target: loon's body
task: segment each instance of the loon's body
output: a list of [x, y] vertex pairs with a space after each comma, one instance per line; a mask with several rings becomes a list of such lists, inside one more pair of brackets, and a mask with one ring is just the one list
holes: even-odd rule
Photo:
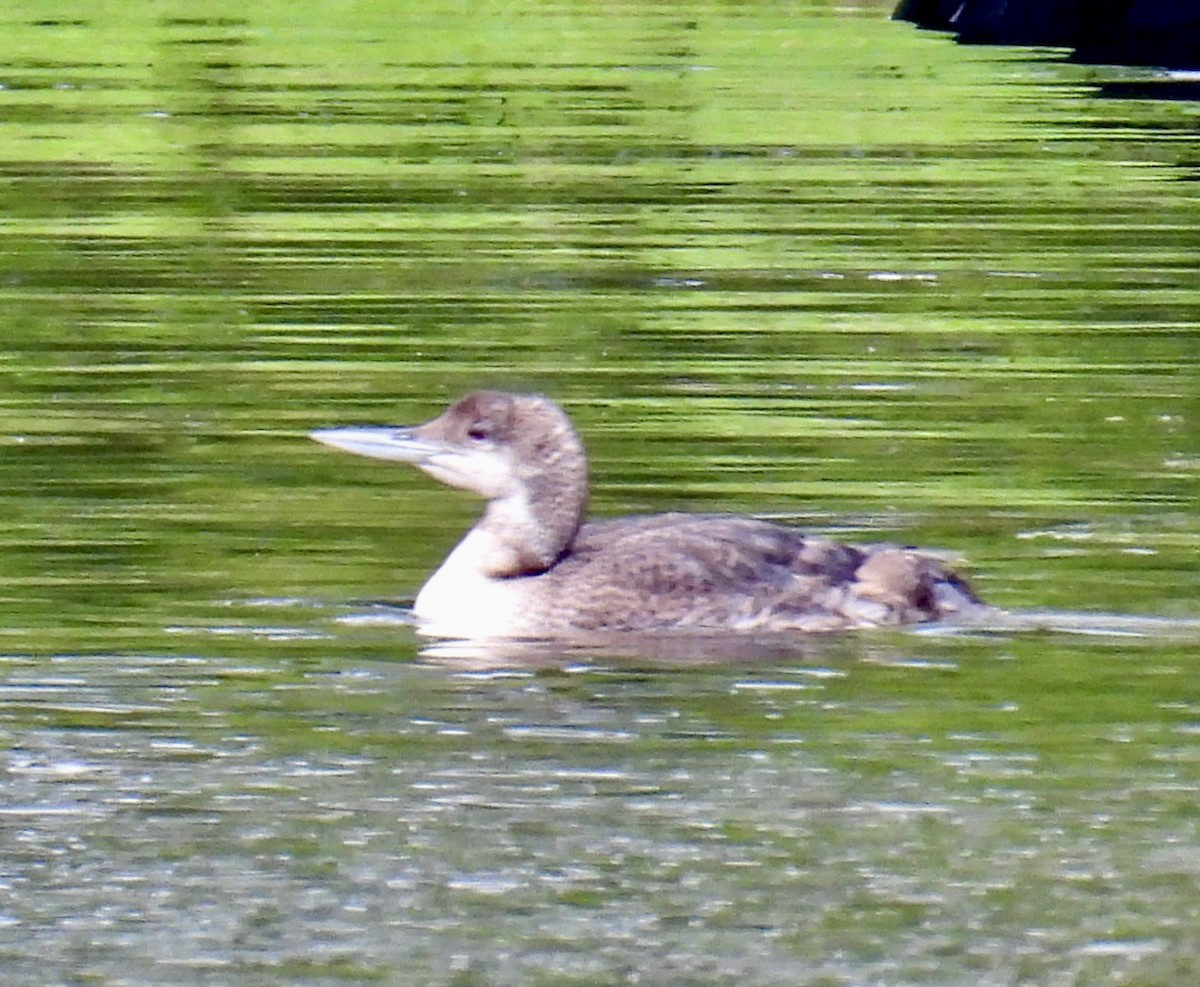
[[972, 612], [982, 606], [964, 580], [932, 556], [889, 544], [858, 546], [805, 535], [797, 529], [747, 517], [667, 514], [585, 522], [588, 468], [583, 446], [565, 413], [546, 397], [483, 390], [460, 399], [434, 420], [413, 428], [372, 427], [327, 429], [312, 433], [319, 442], [369, 457], [410, 462], [445, 483], [474, 492], [488, 500], [484, 515], [422, 588], [413, 609], [422, 633], [451, 638], [566, 638], [628, 632], [816, 632], [917, 623]]

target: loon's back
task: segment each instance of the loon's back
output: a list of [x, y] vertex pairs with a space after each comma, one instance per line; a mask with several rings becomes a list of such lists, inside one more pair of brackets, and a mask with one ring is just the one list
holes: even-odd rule
[[680, 628], [747, 631], [822, 631], [920, 622], [960, 614], [982, 605], [964, 580], [932, 556], [892, 545], [857, 546], [806, 535], [796, 529], [753, 518], [680, 514], [668, 514], [585, 523], [568, 553], [537, 580], [542, 583], [527, 603], [542, 623], [560, 623], [588, 631], [649, 630]]

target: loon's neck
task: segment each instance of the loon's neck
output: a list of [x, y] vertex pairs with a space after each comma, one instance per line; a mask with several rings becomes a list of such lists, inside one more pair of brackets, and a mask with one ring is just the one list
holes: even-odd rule
[[483, 516], [451, 555], [461, 557], [460, 562], [474, 566], [479, 573], [490, 578], [506, 578], [539, 574], [551, 568], [570, 548], [583, 520], [586, 496], [586, 474], [573, 482], [552, 482], [540, 476], [534, 490], [529, 489], [530, 484], [520, 484], [507, 496], [490, 500]]

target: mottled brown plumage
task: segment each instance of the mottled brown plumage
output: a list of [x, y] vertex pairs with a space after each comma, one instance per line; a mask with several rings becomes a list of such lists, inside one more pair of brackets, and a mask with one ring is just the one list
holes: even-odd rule
[[968, 612], [982, 606], [963, 579], [927, 553], [890, 545], [857, 546], [805, 535], [797, 529], [751, 518], [707, 515], [667, 514], [584, 523], [588, 483], [585, 451], [566, 414], [546, 397], [485, 391], [465, 396], [432, 421], [410, 429], [375, 428], [337, 429], [313, 433], [318, 441], [364, 455], [411, 462], [445, 483], [471, 490], [489, 501], [483, 517], [423, 588], [413, 609], [424, 631], [446, 637], [570, 637], [574, 635], [665, 631], [814, 632], [915, 623]]

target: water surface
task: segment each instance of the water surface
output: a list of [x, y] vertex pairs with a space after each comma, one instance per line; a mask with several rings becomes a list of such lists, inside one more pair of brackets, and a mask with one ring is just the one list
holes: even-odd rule
[[[1196, 130], [1190, 104], [1100, 98], [1137, 72], [1065, 65], [1053, 51], [962, 48], [886, 19], [891, 4], [501, 4], [326, 7], [297, 18], [291, 5], [113, 8], [18, 2], [5, 8], [0, 76], [0, 445], [0, 597], [0, 957], [9, 983], [341, 983], [1182, 984], [1199, 973], [1196, 648], [1197, 402]], [[1090, 613], [1062, 631], [912, 632], [806, 642], [756, 662], [642, 655], [549, 655], [533, 669], [420, 651], [411, 628], [371, 620], [374, 600], [410, 598], [478, 508], [412, 471], [334, 454], [304, 438], [310, 428], [351, 422], [424, 420], [456, 394], [482, 385], [540, 389], [565, 402], [592, 451], [595, 514], [675, 509], [756, 512], [847, 537], [929, 544], [956, 554], [982, 594], [1001, 607]]]

